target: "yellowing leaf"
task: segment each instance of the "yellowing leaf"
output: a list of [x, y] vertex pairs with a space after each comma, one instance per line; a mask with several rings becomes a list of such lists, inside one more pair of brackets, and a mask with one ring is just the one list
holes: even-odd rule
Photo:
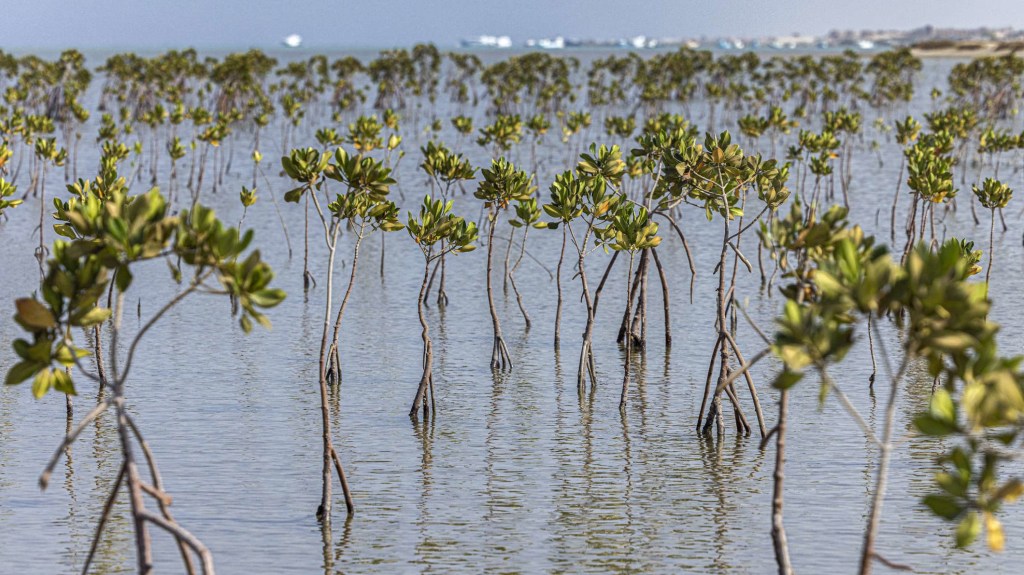
[[998, 552], [1004, 550], [1005, 540], [1005, 534], [1001, 523], [991, 512], [985, 512], [984, 517], [985, 527], [987, 535], [987, 542], [990, 549]]

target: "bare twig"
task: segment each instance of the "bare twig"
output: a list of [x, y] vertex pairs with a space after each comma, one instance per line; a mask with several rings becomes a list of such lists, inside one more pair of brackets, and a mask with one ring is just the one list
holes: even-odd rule
[[39, 479], [40, 488], [44, 490], [47, 488], [50, 477], [54, 468], [67, 447], [74, 443], [85, 427], [105, 411], [111, 404], [107, 401], [103, 401], [93, 408], [73, 430], [67, 434], [47, 464]]

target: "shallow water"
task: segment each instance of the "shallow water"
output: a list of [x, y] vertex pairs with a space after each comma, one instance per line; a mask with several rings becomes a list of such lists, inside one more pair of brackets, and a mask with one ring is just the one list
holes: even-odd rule
[[[415, 306], [423, 260], [403, 231], [387, 237], [385, 274], [379, 274], [380, 236], [366, 241], [342, 335], [343, 385], [333, 394], [334, 436], [356, 498], [357, 512], [348, 522], [337, 485], [333, 530], [324, 537], [313, 515], [320, 496], [320, 416], [315, 374], [323, 309], [323, 233], [310, 229], [311, 266], [321, 285], [302, 297], [302, 207], [282, 204], [295, 254], [290, 259], [270, 196], [261, 179], [259, 201], [244, 220], [290, 298], [269, 313], [275, 328], [243, 336], [223, 299], [197, 297], [164, 317], [141, 346], [127, 396], [157, 457], [178, 521], [210, 546], [221, 573], [480, 573], [775, 572], [769, 527], [774, 450], [759, 450], [757, 437], [737, 437], [731, 422], [723, 439], [706, 440], [693, 433], [714, 333], [714, 265], [721, 229], [694, 208], [682, 220], [697, 261], [696, 291], [688, 301], [689, 274], [682, 247], [670, 233], [659, 251], [671, 284], [673, 346], [665, 350], [659, 286], [652, 283], [648, 351], [635, 359], [634, 383], [625, 415], [617, 410], [624, 352], [613, 342], [624, 303], [625, 267], [617, 265], [602, 298], [594, 341], [600, 382], [595, 395], [578, 399], [574, 371], [585, 312], [567, 266], [561, 350], [552, 351], [555, 285], [542, 267], [526, 259], [517, 276], [534, 326], [526, 332], [513, 297], [497, 287], [498, 304], [515, 369], [495, 376], [488, 367], [491, 335], [484, 284], [485, 254], [481, 250], [449, 260], [449, 307], [430, 308], [439, 414], [433, 421], [412, 423], [406, 414], [419, 378], [420, 338]], [[107, 418], [90, 427], [62, 460], [46, 493], [40, 493], [36, 477], [66, 431], [64, 399], [54, 394], [35, 402], [26, 386], [0, 388], [0, 573], [76, 572], [89, 548], [93, 526], [119, 465], [114, 424]], [[792, 393], [786, 474], [786, 524], [794, 566], [803, 574], [854, 570], [874, 479], [876, 453], [848, 415], [831, 399], [818, 409], [816, 384], [808, 380]], [[913, 434], [909, 419], [926, 404], [931, 383], [923, 369], [913, 369], [898, 393], [898, 430], [907, 437], [895, 451], [878, 546], [881, 555], [925, 573], [1017, 573], [1024, 553], [1024, 515], [1011, 505], [1004, 514], [1008, 551], [954, 550], [951, 528], [918, 504], [929, 490], [942, 442]], [[1008, 233], [996, 233], [998, 264], [993, 273], [994, 319], [1003, 322], [1003, 353], [1021, 353], [1024, 255], [1016, 199], [1007, 211]], [[894, 144], [883, 143], [884, 165], [863, 145], [855, 157], [852, 220], [888, 238], [888, 208], [900, 158]], [[39, 204], [29, 200], [0, 225], [0, 295], [5, 302], [31, 293], [38, 279], [32, 251]], [[875, 397], [867, 390], [871, 364], [862, 340], [834, 375], [869, 422], [879, 428], [885, 399], [884, 370]], [[162, 262], [139, 272], [127, 299], [126, 327], [134, 330], [175, 292]], [[121, 497], [101, 545], [94, 573], [131, 573], [134, 552], [127, 500]], [[416, 167], [423, 124], [406, 112], [398, 181], [410, 209], [430, 187]], [[248, 139], [242, 134], [233, 150], [237, 163], [216, 194], [206, 188], [203, 198], [229, 223], [241, 216], [236, 189], [249, 182]], [[758, 324], [768, 329], [782, 299], [760, 293], [758, 276], [740, 269], [740, 291]], [[571, 166], [564, 147], [551, 135], [540, 149], [542, 189], [553, 174]], [[557, 263], [560, 233], [533, 230], [528, 250], [550, 269]], [[975, 227], [965, 209], [946, 218], [946, 234], [973, 237], [987, 251], [987, 225]], [[776, 417], [776, 395], [767, 384], [777, 366], [763, 361], [754, 371], [769, 427]], [[943, 84], [949, 61], [927, 61], [914, 110], [926, 110], [928, 87]], [[11, 365], [10, 342], [19, 335], [9, 312], [0, 314], [0, 373]], [[155, 533], [158, 572], [178, 571], [178, 555], [169, 539]], [[264, 145], [265, 166], [278, 199], [289, 184], [277, 177], [277, 138]], [[312, 133], [329, 120], [308, 119], [293, 141], [316, 146]], [[339, 248], [338, 295], [349, 275], [349, 239]], [[739, 343], [749, 357], [763, 347], [755, 334], [741, 325]], [[471, 196], [456, 196], [456, 211], [476, 219], [480, 208]], [[82, 381], [75, 414], [82, 416], [96, 391]], [[608, 257], [598, 252], [587, 261], [592, 278], [602, 272]], [[80, 176], [95, 164], [96, 152], [83, 145]], [[475, 143], [459, 145], [480, 166], [487, 156]], [[883, 325], [883, 349], [897, 350], [898, 334]], [[587, 138], [604, 142], [598, 117]], [[529, 163], [529, 147], [522, 145], [517, 159]], [[749, 254], [756, 250], [752, 235], [742, 242]], [[741, 392], [748, 418], [754, 410]]]

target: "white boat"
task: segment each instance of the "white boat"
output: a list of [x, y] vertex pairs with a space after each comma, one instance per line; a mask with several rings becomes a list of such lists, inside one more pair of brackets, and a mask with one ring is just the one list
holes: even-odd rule
[[301, 45], [302, 41], [302, 37], [297, 34], [292, 34], [282, 39], [282, 44], [287, 47], [292, 48], [297, 48]]
[[563, 37], [559, 36], [554, 38], [547, 38], [541, 39], [536, 42], [536, 46], [546, 50], [565, 49], [565, 41]]
[[510, 36], [501, 36], [483, 35], [474, 38], [464, 39], [460, 41], [461, 47], [475, 47], [498, 48], [509, 48], [513, 45]]

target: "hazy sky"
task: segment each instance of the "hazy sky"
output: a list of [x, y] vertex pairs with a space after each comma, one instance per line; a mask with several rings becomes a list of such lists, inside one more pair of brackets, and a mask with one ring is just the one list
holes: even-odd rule
[[384, 1], [322, 0], [273, 1], [263, 0], [0, 0], [0, 17], [4, 23], [0, 49], [13, 50], [71, 47], [158, 48], [187, 46], [237, 48], [275, 45], [285, 34], [302, 34], [308, 46], [351, 46], [380, 47], [432, 41], [442, 46], [453, 46], [459, 38], [483, 34], [508, 34], [518, 43], [528, 38], [560, 35], [587, 38], [615, 38], [643, 34], [655, 37], [676, 37], [730, 35], [756, 36], [793, 33], [820, 34], [832, 29], [912, 28], [923, 25], [970, 27], [979, 26], [1024, 28], [1024, 0], [862, 0], [847, 2], [792, 0], [399, 0]]

